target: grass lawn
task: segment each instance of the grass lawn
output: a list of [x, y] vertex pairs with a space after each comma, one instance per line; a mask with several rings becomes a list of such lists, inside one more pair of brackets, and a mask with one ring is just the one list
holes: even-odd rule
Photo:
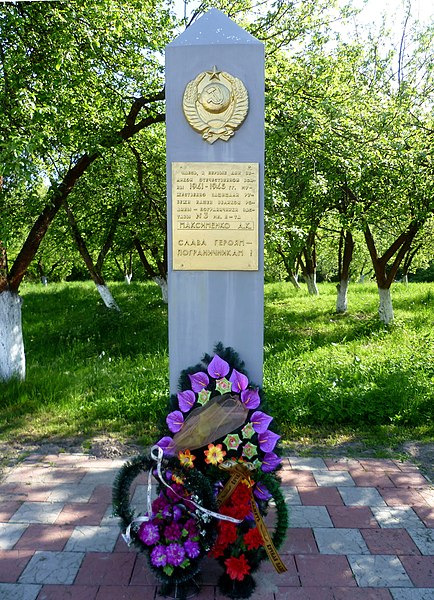
[[[392, 291], [396, 320], [393, 326], [383, 327], [377, 319], [378, 295], [374, 284], [352, 284], [349, 291], [349, 310], [347, 315], [335, 315], [335, 285], [320, 284], [320, 297], [309, 297], [304, 289], [298, 292], [288, 283], [274, 283], [265, 286], [265, 336], [264, 389], [271, 410], [282, 431], [284, 441], [299, 448], [320, 444], [331, 447], [342, 444], [355, 452], [360, 442], [378, 448], [378, 456], [408, 439], [434, 442], [434, 284], [395, 285]], [[47, 286], [25, 284], [22, 288], [24, 332], [27, 362], [27, 381], [0, 384], [0, 440], [28, 442], [77, 438], [85, 440], [102, 433], [145, 444], [155, 441], [158, 434], [158, 422], [165, 415], [168, 391], [167, 308], [161, 300], [158, 288], [153, 283], [111, 284], [112, 292], [122, 310], [121, 315], [105, 309], [92, 283], [60, 283]]]

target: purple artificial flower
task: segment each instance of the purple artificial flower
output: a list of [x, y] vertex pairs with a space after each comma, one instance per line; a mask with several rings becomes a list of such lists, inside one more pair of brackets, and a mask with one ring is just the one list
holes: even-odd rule
[[184, 417], [181, 411], [173, 411], [167, 415], [166, 420], [169, 430], [173, 433], [179, 432], [184, 424]]
[[246, 390], [248, 384], [248, 380], [247, 376], [239, 372], [234, 368], [229, 379], [232, 384], [232, 391], [239, 393], [244, 390]]
[[187, 540], [184, 544], [184, 548], [186, 553], [188, 557], [193, 558], [197, 558], [200, 554], [200, 548], [199, 543], [191, 540]]
[[168, 545], [166, 549], [167, 555], [167, 563], [174, 566], [179, 566], [184, 561], [185, 557], [185, 550], [181, 545], [176, 543], [171, 543], [173, 544]]
[[161, 513], [162, 517], [168, 521], [173, 519], [173, 509], [172, 505], [168, 503], [162, 510]]
[[156, 567], [162, 567], [166, 566], [167, 562], [167, 553], [166, 555], [167, 548], [159, 543], [152, 551], [150, 557], [152, 565]]
[[181, 508], [179, 506], [175, 505], [174, 507], [173, 505], [173, 519], [176, 523], [181, 518], [183, 513]]
[[258, 482], [255, 486], [254, 492], [253, 492], [255, 496], [259, 500], [267, 501], [268, 500], [272, 497], [272, 495], [267, 489], [264, 485]]
[[257, 389], [249, 389], [242, 390], [241, 395], [241, 400], [243, 403], [249, 410], [257, 408], [260, 404], [260, 400], [259, 393]]
[[167, 456], [175, 456], [174, 442], [172, 438], [168, 436], [166, 436], [162, 438], [155, 444], [158, 446], [163, 450], [163, 454]]
[[178, 393], [177, 396], [180, 410], [183, 412], [188, 412], [194, 405], [196, 401], [196, 396], [192, 390], [187, 390]]
[[174, 522], [169, 525], [165, 527], [164, 532], [165, 537], [169, 540], [175, 541], [176, 540], [180, 539], [182, 531], [182, 530], [181, 526], [177, 523]]
[[144, 522], [140, 527], [138, 531], [138, 536], [143, 543], [149, 546], [156, 544], [160, 539], [159, 529], [157, 525], [153, 524], [150, 522]]
[[274, 418], [261, 411], [256, 411], [250, 416], [250, 421], [254, 429], [258, 433], [263, 433], [267, 430], [269, 425]]
[[280, 465], [281, 459], [281, 458], [277, 456], [274, 452], [270, 452], [265, 454], [262, 461], [261, 470], [265, 472], [269, 472], [273, 471]]
[[228, 363], [217, 355], [215, 355], [211, 361], [208, 366], [208, 371], [209, 375], [215, 379], [219, 379], [225, 377], [229, 371], [230, 368]]
[[152, 509], [154, 514], [155, 514], [163, 510], [168, 504], [167, 500], [163, 494], [159, 494], [161, 495], [155, 499], [152, 503]]
[[193, 392], [199, 392], [209, 384], [209, 378], [207, 374], [203, 372], [199, 372], [188, 375], [191, 385]]
[[194, 537], [198, 535], [198, 530], [194, 520], [192, 519], [188, 519], [184, 525], [184, 527], [187, 531], [190, 537]]
[[172, 488], [167, 490], [167, 496], [171, 499], [178, 502], [181, 496], [182, 499], [184, 490], [183, 485], [175, 483], [170, 487]]
[[258, 439], [259, 445], [262, 451], [267, 452], [272, 452], [277, 442], [281, 436], [271, 431], [267, 430], [266, 431], [258, 435]]

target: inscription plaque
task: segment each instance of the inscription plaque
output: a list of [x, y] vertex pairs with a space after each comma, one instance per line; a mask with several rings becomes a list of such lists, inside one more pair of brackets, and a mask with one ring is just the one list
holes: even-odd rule
[[173, 270], [258, 270], [258, 228], [259, 206], [259, 163], [187, 162], [173, 162], [172, 167], [172, 251]]

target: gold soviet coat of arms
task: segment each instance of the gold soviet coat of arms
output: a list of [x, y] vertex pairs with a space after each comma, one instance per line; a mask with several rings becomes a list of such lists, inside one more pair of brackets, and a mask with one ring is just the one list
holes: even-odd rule
[[219, 139], [227, 141], [234, 135], [235, 130], [241, 126], [245, 119], [248, 112], [248, 93], [242, 81], [226, 72], [219, 71], [215, 65], [211, 71], [202, 72], [193, 80], [188, 83], [185, 89], [183, 99], [183, 109], [185, 117], [192, 128], [199, 133], [201, 133], [204, 140], [211, 144]]

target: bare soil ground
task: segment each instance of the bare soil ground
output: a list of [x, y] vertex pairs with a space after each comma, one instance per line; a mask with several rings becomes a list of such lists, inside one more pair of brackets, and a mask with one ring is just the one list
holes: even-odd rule
[[[408, 441], [392, 448], [372, 448], [361, 442], [353, 441], [332, 445], [320, 442], [313, 444], [292, 441], [285, 444], [283, 448], [284, 454], [293, 455], [303, 455], [327, 457], [376, 458], [397, 458], [401, 460], [407, 460], [417, 465], [421, 471], [425, 475], [434, 483], [434, 443], [426, 443], [418, 441]], [[124, 443], [112, 436], [105, 435], [97, 437], [92, 440], [66, 439], [34, 444], [15, 442], [11, 444], [0, 442], [0, 478], [3, 471], [7, 470], [17, 464], [30, 454], [84, 453], [97, 458], [125, 458], [142, 453], [146, 449], [134, 443]]]

